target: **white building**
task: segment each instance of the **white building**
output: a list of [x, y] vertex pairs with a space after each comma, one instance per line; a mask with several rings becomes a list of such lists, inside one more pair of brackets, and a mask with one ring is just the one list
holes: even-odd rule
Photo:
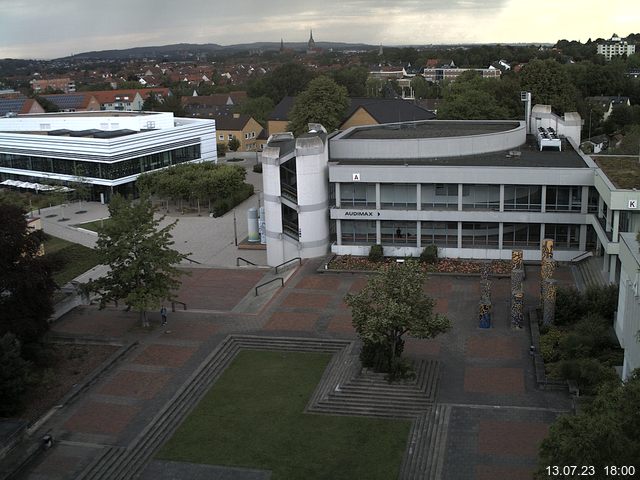
[[14, 180], [44, 184], [51, 183], [77, 182], [82, 176], [82, 181], [91, 184], [93, 198], [109, 198], [112, 193], [134, 194], [134, 182], [140, 174], [184, 162], [217, 161], [215, 121], [172, 117], [173, 113], [161, 112], [131, 112], [103, 111], [22, 115], [0, 119], [0, 181]]
[[610, 40], [597, 44], [597, 54], [604, 56], [607, 61], [611, 60], [612, 57], [617, 56], [625, 55], [629, 56], [635, 53], [636, 44], [629, 44], [626, 40], [622, 40], [618, 35], [614, 33]]
[[616, 320], [614, 326], [620, 344], [624, 351], [624, 358], [622, 378], [626, 379], [634, 369], [640, 368], [640, 244], [636, 239], [636, 233], [622, 233], [620, 237], [620, 247], [619, 256], [621, 263], [621, 268], [619, 286], [619, 296]]

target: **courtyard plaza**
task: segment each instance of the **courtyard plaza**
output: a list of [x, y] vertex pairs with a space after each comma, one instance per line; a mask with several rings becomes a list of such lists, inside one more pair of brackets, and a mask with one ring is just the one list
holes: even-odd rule
[[[230, 335], [247, 335], [272, 341], [283, 338], [356, 341], [344, 295], [360, 290], [367, 282], [366, 274], [318, 273], [323, 259], [307, 260], [278, 276], [287, 277], [283, 288], [272, 286], [256, 297], [254, 287], [274, 277], [273, 273], [259, 268], [193, 268], [191, 277], [187, 275], [177, 298], [188, 306], [169, 313], [169, 326], [161, 328], [159, 312], [151, 312], [152, 328], [140, 328], [137, 314], [113, 307], [100, 310], [94, 305], [76, 307], [52, 325], [52, 335], [81, 341], [103, 342], [121, 346], [122, 357], [84, 389], [76, 400], [54, 411], [32, 436], [33, 440], [48, 432], [55, 437], [54, 447], [36, 457], [23, 474], [23, 478], [57, 480], [77, 478], [84, 470], [86, 478], [109, 478], [86, 475], [94, 462], [108, 451], [119, 453], [138, 444], [152, 425], [217, 349], [228, 341]], [[477, 307], [480, 296], [479, 277], [431, 275], [425, 285], [425, 291], [436, 300], [436, 311], [448, 315], [454, 327], [446, 334], [431, 340], [407, 339], [405, 354], [413, 360], [436, 360], [440, 367], [434, 407], [448, 410], [433, 453], [439, 465], [435, 474], [424, 478], [460, 479], [530, 479], [536, 467], [537, 448], [557, 416], [571, 411], [571, 401], [565, 393], [538, 390], [529, 351], [530, 339], [528, 328], [513, 331], [509, 321], [510, 278], [492, 278], [493, 323], [490, 329], [478, 329]], [[157, 456], [164, 440], [137, 459], [141, 464], [140, 479], [192, 478], [271, 479], [271, 471], [253, 466], [212, 466], [182, 462], [169, 462]], [[533, 308], [539, 300], [540, 267], [526, 265], [525, 307]], [[574, 284], [569, 267], [559, 267], [555, 275], [561, 286]], [[358, 456], [358, 445], [353, 445], [352, 455]], [[274, 466], [282, 459], [272, 458]]]

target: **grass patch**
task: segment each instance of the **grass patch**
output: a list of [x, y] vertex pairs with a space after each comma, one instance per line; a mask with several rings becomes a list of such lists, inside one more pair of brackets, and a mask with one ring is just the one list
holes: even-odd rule
[[49, 235], [47, 239], [44, 243], [45, 255], [55, 256], [56, 263], [60, 266], [58, 270], [54, 272], [53, 279], [60, 287], [83, 273], [99, 264], [98, 256], [95, 250], [82, 245], [77, 244], [55, 237]]
[[302, 413], [330, 359], [328, 354], [268, 352], [246, 350], [240, 352], [221, 377], [158, 454], [159, 459], [271, 470], [273, 480], [293, 479], [352, 479], [385, 480], [397, 478], [410, 427], [410, 421], [311, 414]]
[[595, 161], [617, 188], [625, 189], [640, 188], [640, 167], [637, 157], [603, 156], [593, 156]]
[[77, 227], [96, 232], [97, 233], [100, 228], [104, 225], [107, 225], [110, 220], [111, 219], [105, 219], [101, 220], [97, 220], [80, 224], [74, 225]]

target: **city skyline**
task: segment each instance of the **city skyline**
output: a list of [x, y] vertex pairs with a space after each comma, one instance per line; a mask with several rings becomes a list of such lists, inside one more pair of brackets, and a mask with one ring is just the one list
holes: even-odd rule
[[457, 0], [446, 2], [431, 0], [399, 0], [391, 4], [377, 0], [327, 0], [320, 5], [315, 2], [283, 0], [268, 3], [255, 0], [241, 0], [232, 4], [216, 5], [204, 0], [186, 0], [179, 3], [159, 2], [161, 8], [150, 8], [148, 4], [131, 4], [121, 0], [108, 2], [63, 0], [53, 3], [40, 0], [0, 0], [0, 58], [56, 58], [89, 51], [184, 43], [215, 43], [223, 45], [258, 42], [305, 42], [313, 28], [315, 41], [324, 41], [392, 45], [499, 43], [553, 43], [561, 39], [585, 41], [589, 38], [608, 38], [614, 33], [625, 36], [638, 30], [640, 11], [633, 0], [616, 0], [607, 3], [606, 9], [592, 1], [553, 2], [549, 0], [540, 0], [533, 9], [525, 0]]

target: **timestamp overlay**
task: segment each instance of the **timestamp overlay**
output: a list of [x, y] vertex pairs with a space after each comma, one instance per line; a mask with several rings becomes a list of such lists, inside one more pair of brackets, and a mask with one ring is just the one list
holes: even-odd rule
[[598, 467], [586, 465], [552, 465], [544, 467], [548, 477], [553, 478], [571, 478], [584, 477], [607, 478], [636, 478], [636, 467], [632, 465], [610, 465], [602, 467]]

